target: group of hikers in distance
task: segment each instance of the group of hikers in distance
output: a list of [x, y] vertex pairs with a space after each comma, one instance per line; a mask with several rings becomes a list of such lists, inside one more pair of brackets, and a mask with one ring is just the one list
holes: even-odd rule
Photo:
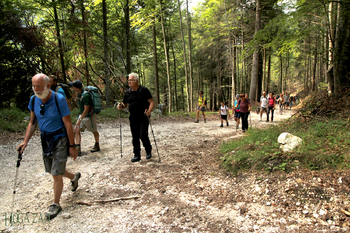
[[[269, 122], [270, 111], [271, 113], [271, 122], [273, 122], [275, 106], [277, 102], [281, 111], [283, 108], [292, 110], [293, 103], [296, 99], [296, 97], [290, 96], [286, 91], [284, 95], [280, 94], [277, 99], [274, 97], [274, 93], [272, 92], [268, 94], [264, 92], [260, 99], [260, 108], [258, 108], [260, 115], [259, 121], [262, 121], [262, 116], [265, 112], [267, 117], [266, 122]], [[248, 117], [251, 110], [250, 99], [248, 98], [248, 94], [237, 94], [234, 103], [232, 110], [232, 114], [236, 123], [236, 129], [238, 129], [241, 121], [242, 124], [242, 131], [245, 132], [248, 130]], [[197, 109], [197, 118], [194, 123], [199, 123], [199, 117], [201, 111], [204, 119], [204, 123], [206, 123], [205, 111], [206, 101], [203, 95], [203, 91], [200, 91], [198, 100]], [[223, 101], [221, 101], [219, 109], [219, 113], [221, 121], [220, 127], [223, 127], [223, 121], [226, 120], [226, 126], [229, 126], [228, 118], [226, 118], [231, 116], [229, 109]]]

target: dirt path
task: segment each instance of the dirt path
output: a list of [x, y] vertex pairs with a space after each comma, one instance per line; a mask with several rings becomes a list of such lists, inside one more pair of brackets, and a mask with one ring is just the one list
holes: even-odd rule
[[[67, 165], [68, 170], [82, 172], [78, 190], [72, 194], [70, 190], [70, 182], [66, 180], [61, 200], [62, 212], [48, 224], [39, 218], [48, 208], [53, 199], [52, 177], [44, 172], [39, 136], [32, 138], [23, 158], [19, 171], [16, 197], [14, 210], [18, 212], [15, 218], [22, 222], [16, 223], [11, 226], [7, 218], [11, 210], [16, 158], [15, 147], [21, 140], [0, 146], [1, 150], [0, 193], [1, 213], [0, 232], [223, 232], [291, 232], [338, 231], [347, 230], [348, 222], [338, 210], [331, 207], [343, 204], [347, 199], [346, 194], [349, 190], [343, 173], [335, 179], [344, 190], [336, 194], [333, 186], [321, 186], [335, 181], [325, 180], [319, 174], [298, 172], [287, 174], [241, 174], [236, 177], [225, 173], [219, 166], [218, 147], [222, 141], [243, 136], [240, 129], [237, 133], [232, 123], [229, 127], [220, 128], [218, 119], [206, 123], [153, 121], [153, 127], [161, 159], [159, 163], [151, 132], [153, 155], [152, 160], [146, 160], [142, 150], [142, 162], [131, 163], [132, 151], [130, 130], [126, 120], [122, 123], [123, 141], [123, 158], [120, 152], [119, 123], [99, 124], [101, 151], [96, 153], [88, 153], [88, 147], [93, 146], [93, 138], [91, 133], [83, 133], [82, 149], [86, 152], [74, 162], [70, 159]], [[75, 203], [79, 201], [88, 202], [135, 196], [140, 198], [106, 203], [95, 203], [90, 206]], [[258, 122], [258, 116], [253, 112], [252, 117], [253, 127], [263, 127], [273, 123]], [[287, 111], [283, 116], [276, 114], [274, 124], [289, 117], [293, 111]]]

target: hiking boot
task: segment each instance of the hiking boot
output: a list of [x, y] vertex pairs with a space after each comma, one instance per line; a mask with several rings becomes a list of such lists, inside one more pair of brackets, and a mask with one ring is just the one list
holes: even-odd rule
[[135, 156], [131, 159], [131, 162], [136, 162], [141, 160], [140, 155], [139, 157]]
[[226, 125], [229, 126], [229, 123], [227, 121]]
[[81, 174], [82, 173], [78, 172], [74, 174], [74, 177], [71, 181], [71, 190], [72, 192], [76, 191], [76, 190], [78, 187], [78, 180], [80, 179], [81, 175]]
[[204, 123], [206, 123], [206, 119], [204, 119]]
[[46, 218], [50, 220], [56, 217], [62, 209], [61, 206], [55, 203], [54, 203], [50, 205], [49, 210], [49, 211], [45, 213]]
[[198, 118], [195, 122], [195, 123], [199, 123], [199, 119]]
[[239, 129], [239, 125], [238, 126], [237, 124], [236, 129]]
[[79, 145], [77, 145], [76, 148], [78, 152], [78, 156], [82, 156], [81, 150], [81, 146]]
[[223, 127], [223, 124], [221, 124], [220, 127]]
[[100, 151], [100, 148], [99, 143], [95, 143], [95, 144], [91, 151], [92, 153], [95, 152]]
[[152, 156], [151, 152], [146, 152], [146, 159], [150, 159]]

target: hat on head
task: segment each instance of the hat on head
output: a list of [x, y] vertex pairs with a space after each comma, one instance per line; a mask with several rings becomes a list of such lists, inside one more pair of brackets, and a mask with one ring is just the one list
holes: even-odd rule
[[81, 89], [82, 89], [83, 84], [82, 83], [81, 81], [77, 80], [76, 80], [72, 83], [73, 87], [75, 87]]
[[240, 94], [238, 94], [237, 93], [236, 98], [240, 98]]
[[68, 85], [69, 87], [73, 87], [73, 82], [69, 82]]

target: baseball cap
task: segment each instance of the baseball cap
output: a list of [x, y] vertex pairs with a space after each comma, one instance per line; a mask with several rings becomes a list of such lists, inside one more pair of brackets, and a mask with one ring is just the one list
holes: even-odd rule
[[82, 83], [81, 81], [77, 80], [75, 80], [72, 84], [72, 86], [77, 88], [82, 89], [83, 84]]

